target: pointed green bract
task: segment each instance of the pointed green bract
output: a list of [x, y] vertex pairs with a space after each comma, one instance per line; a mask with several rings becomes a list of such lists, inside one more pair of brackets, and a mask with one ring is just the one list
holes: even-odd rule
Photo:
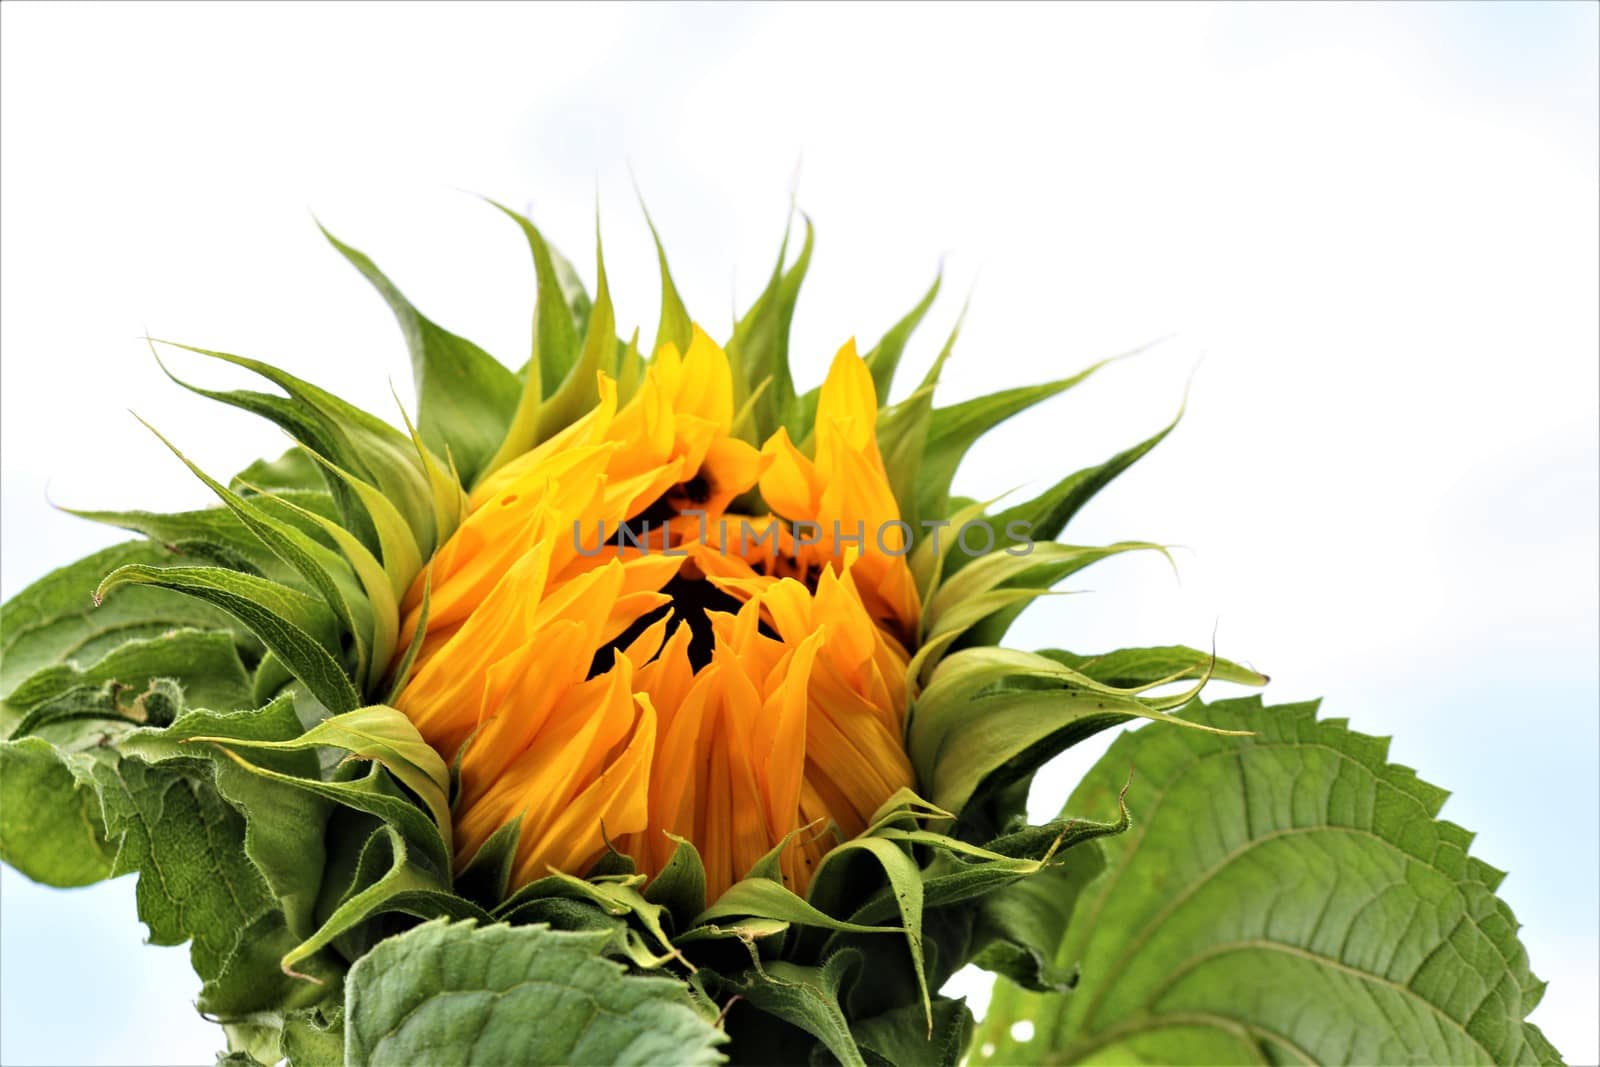
[[543, 441], [577, 420], [594, 407], [599, 400], [598, 375], [602, 373], [613, 374], [618, 353], [615, 319], [596, 219], [597, 290], [578, 357], [555, 392], [547, 397], [539, 413], [538, 427], [539, 439]]
[[[449, 774], [442, 758], [423, 739], [409, 719], [393, 708], [372, 706], [335, 716], [318, 723], [293, 740], [277, 741], [232, 740], [233, 744], [258, 749], [295, 750], [328, 745], [344, 750], [353, 758], [370, 760], [382, 765], [421, 799], [432, 814], [448, 853], [451, 831], [448, 800]], [[198, 737], [194, 739], [227, 742], [228, 738]]]
[[1103, 360], [1071, 376], [1048, 383], [1006, 390], [934, 410], [931, 414], [925, 453], [923, 457], [918, 504], [919, 513], [926, 515], [946, 514], [950, 486], [957, 468], [968, 450], [982, 435], [1017, 414], [1086, 380], [1112, 360]]
[[833, 954], [822, 966], [808, 966], [778, 961], [746, 972], [738, 979], [729, 981], [730, 988], [756, 1008], [785, 1021], [816, 1038], [844, 1067], [865, 1067], [865, 1061], [850, 1031], [850, 1024], [838, 1001], [840, 986], [849, 971], [860, 966], [861, 960], [856, 953], [847, 950]]
[[[767, 286], [738, 323], [727, 347], [730, 361], [752, 397], [765, 381], [771, 383], [755, 401], [754, 423], [757, 439], [764, 440], [780, 426], [788, 426], [797, 441], [806, 436], [794, 416], [795, 391], [789, 361], [789, 335], [799, 290], [809, 266], [814, 236], [812, 224], [806, 217], [804, 245], [794, 263], [785, 269], [788, 234]], [[736, 390], [735, 404], [741, 399]]]
[[[507, 431], [482, 473], [488, 475], [538, 443], [546, 426], [558, 417], [545, 415], [544, 403], [568, 384], [580, 354], [580, 319], [586, 324], [591, 316], [587, 296], [583, 296], [581, 309], [568, 299], [574, 289], [581, 296], [583, 292], [569, 266], [552, 248], [530, 220], [501, 204], [489, 202], [518, 224], [526, 237], [535, 265], [537, 292], [533, 322], [532, 351], [524, 372], [522, 390]], [[582, 391], [581, 382], [571, 388]], [[571, 396], [563, 404], [570, 407]]]
[[655, 245], [659, 266], [661, 290], [661, 309], [653, 349], [659, 349], [663, 344], [670, 343], [676, 346], [680, 352], [686, 351], [692, 338], [692, 320], [671, 277], [666, 254], [656, 227], [647, 210], [643, 210]]
[[[199, 393], [241, 406], [278, 422], [307, 448], [326, 457], [348, 472], [371, 481], [409, 521], [420, 543], [432, 550], [438, 542], [431, 522], [432, 502], [426, 475], [415, 458], [415, 449], [409, 438], [380, 419], [303, 380], [258, 360], [171, 342], [161, 343], [248, 369], [289, 392], [289, 400], [252, 393], [215, 394], [196, 389]], [[335, 478], [329, 488], [341, 485]]]
[[863, 358], [872, 375], [874, 385], [880, 404], [887, 403], [895, 373], [910, 337], [930, 309], [940, 290], [942, 276], [938, 276], [920, 301], [908, 314], [895, 324]]
[[159, 568], [129, 563], [108, 575], [97, 591], [97, 597], [122, 584], [147, 584], [180, 592], [220, 608], [234, 616], [280, 658], [324, 705], [336, 712], [354, 709], [361, 701], [346, 672], [329, 649], [336, 647], [334, 618], [318, 601], [285, 587], [236, 572], [215, 568], [166, 567]]
[[424, 442], [435, 451], [450, 450], [469, 483], [495, 453], [516, 408], [519, 386], [514, 375], [497, 360], [469, 341], [443, 329], [419, 313], [367, 256], [337, 239], [323, 227], [323, 236], [375, 286], [397, 318], [410, 354], [418, 400], [418, 422]]
[[1166, 438], [1176, 427], [1183, 414], [1181, 410], [1171, 423], [1150, 437], [1101, 464], [1075, 472], [1036, 497], [1000, 512], [992, 521], [1003, 527], [1015, 521], [1027, 522], [1035, 538], [1053, 538], [1059, 536], [1069, 521], [1092, 497]]
[[[529, 380], [540, 382], [540, 397], [551, 395], [567, 377], [567, 373], [576, 359], [580, 340], [573, 309], [567, 300], [556, 266], [553, 252], [540, 231], [525, 217], [501, 205], [495, 204], [521, 228], [527, 240], [535, 264], [537, 291], [533, 343]], [[538, 369], [537, 379], [533, 373], [533, 367]]]

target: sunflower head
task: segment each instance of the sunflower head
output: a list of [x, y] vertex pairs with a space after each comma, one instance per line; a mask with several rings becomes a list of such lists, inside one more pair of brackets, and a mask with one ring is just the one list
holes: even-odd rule
[[909, 548], [875, 439], [877, 404], [870, 374], [851, 343], [839, 350], [818, 398], [814, 456], [806, 456], [781, 428], [757, 448], [736, 435], [732, 368], [724, 350], [696, 326], [686, 351], [664, 342], [625, 403], [612, 376], [597, 372], [597, 404], [572, 424], [479, 480], [459, 527], [414, 579], [402, 603], [401, 645], [420, 642], [394, 703], [440, 753], [460, 762], [454, 847], [461, 866], [508, 822], [520, 825], [512, 882], [522, 885], [553, 871], [584, 873], [611, 847], [652, 875], [668, 862], [679, 838], [697, 845], [714, 898], [777, 848], [784, 881], [802, 892], [829, 845], [859, 834], [879, 805], [915, 781], [904, 744], [909, 646], [915, 639], [920, 604], [905, 556]]

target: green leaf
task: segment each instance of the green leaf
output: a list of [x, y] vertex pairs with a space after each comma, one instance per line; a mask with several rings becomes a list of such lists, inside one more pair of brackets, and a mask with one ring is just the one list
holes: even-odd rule
[[337, 713], [359, 707], [361, 700], [345, 672], [328, 649], [336, 646], [333, 619], [321, 603], [286, 587], [247, 575], [218, 568], [156, 567], [128, 563], [104, 578], [96, 597], [127, 583], [147, 584], [178, 591], [223, 608], [249, 628], [273, 651], [326, 707]]
[[35, 673], [13, 691], [7, 701], [14, 707], [25, 712], [76, 687], [116, 682], [124, 689], [138, 692], [147, 689], [155, 678], [170, 678], [182, 683], [186, 704], [225, 711], [246, 705], [250, 697], [250, 681], [231, 636], [225, 632], [179, 629], [154, 637], [130, 641], [117, 647], [86, 669], [72, 663], [56, 664]]
[[99, 882], [110, 875], [116, 849], [107, 839], [95, 790], [80, 782], [65, 765], [55, 748], [39, 737], [0, 742], [0, 858], [34, 881], [57, 887], [75, 887]]
[[973, 1018], [964, 1001], [936, 996], [932, 1006], [933, 1027], [930, 1034], [922, 1012], [915, 1006], [903, 1007], [851, 1025], [851, 1033], [869, 1065], [888, 1064], [898, 1067], [956, 1067], [961, 1063], [973, 1031]]
[[[1197, 722], [1256, 732], [1249, 738], [1146, 728], [1121, 736], [1073, 794], [1070, 809], [1103, 807], [1118, 791], [1130, 765], [1139, 768], [1129, 800], [1140, 818], [1135, 832], [1100, 842], [1106, 868], [1077, 895], [1066, 936], [1053, 949], [1057, 966], [1080, 965], [1082, 982], [1070, 996], [1028, 994], [1001, 983], [977, 1040], [992, 1053], [974, 1063], [1168, 1062], [1467, 1063], [1497, 1064], [1558, 1062], [1559, 1057], [1536, 1027], [1523, 1021], [1544, 989], [1531, 973], [1510, 909], [1493, 894], [1503, 874], [1467, 854], [1471, 834], [1436, 817], [1446, 793], [1386, 759], [1387, 742], [1349, 731], [1342, 720], [1316, 720], [1314, 704], [1264, 709], [1252, 698], [1192, 708]], [[1031, 1020], [1032, 1040], [1012, 1039], [1011, 1023]]]
[[272, 892], [244, 852], [244, 819], [207, 783], [188, 776], [178, 769], [153, 766], [135, 758], [93, 764], [108, 837], [120, 841], [112, 875], [139, 871], [136, 896], [140, 918], [149, 926], [151, 942], [169, 946], [191, 941], [190, 960], [206, 984], [200, 999], [201, 1010], [231, 1016], [277, 1007], [296, 994], [295, 983], [276, 969], [276, 954], [291, 943]]
[[[171, 553], [147, 541], [133, 541], [102, 550], [50, 573], [0, 606], [0, 697], [6, 697], [26, 679], [45, 668], [64, 663], [91, 665], [128, 640], [158, 636], [170, 630], [189, 627], [235, 631], [234, 642], [244, 649], [259, 650], [259, 644], [225, 612], [170, 591], [147, 586], [111, 589], [96, 608], [94, 591], [106, 575], [124, 564], [153, 564], [171, 562]], [[3, 720], [7, 729], [14, 720], [14, 711]]]
[[[223, 751], [192, 742], [205, 737], [225, 737], [238, 744], [289, 740], [303, 732], [292, 695], [284, 695], [260, 708], [228, 712], [185, 710], [166, 729], [143, 729], [125, 735], [118, 745], [120, 751], [155, 765], [172, 765], [181, 770], [198, 760], [206, 760], [215, 789], [245, 818], [244, 850], [276, 896], [294, 941], [310, 935], [313, 924], [312, 911], [320, 888], [325, 861], [324, 829], [330, 806], [326, 798], [262, 778], [257, 768], [242, 766]], [[276, 753], [271, 762], [273, 772], [288, 777], [317, 778], [321, 767], [312, 751], [292, 751]], [[277, 949], [279, 955], [288, 950], [287, 944]]]
[[715, 1049], [725, 1037], [693, 1008], [685, 984], [672, 979], [628, 976], [621, 965], [600, 955], [608, 934], [556, 931], [541, 927], [432, 922], [382, 942], [354, 965], [347, 980], [346, 1061], [351, 1066], [436, 1063], [442, 1058], [465, 1065], [544, 1064], [717, 1064], [724, 1059]]
[[751, 958], [754, 966], [736, 976], [723, 978], [727, 985], [756, 1009], [780, 1019], [812, 1035], [845, 1067], [864, 1067], [865, 1063], [838, 999], [840, 987], [847, 974], [861, 965], [861, 955], [850, 948], [836, 952], [820, 966], [809, 966], [780, 961], [761, 963], [752, 947]]
[[379, 291], [397, 318], [410, 353], [419, 404], [417, 421], [423, 441], [436, 453], [452, 457], [469, 485], [495, 453], [516, 409], [520, 389], [514, 373], [476, 345], [434, 324], [420, 313], [366, 255], [338, 240], [324, 228], [323, 234]]

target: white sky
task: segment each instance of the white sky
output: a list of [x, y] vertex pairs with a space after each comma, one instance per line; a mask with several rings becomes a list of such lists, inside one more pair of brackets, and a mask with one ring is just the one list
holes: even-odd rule
[[[691, 310], [717, 333], [769, 271], [793, 178], [820, 234], [796, 327], [797, 376], [813, 382], [846, 335], [870, 342], [920, 296], [942, 256], [950, 287], [907, 362], [919, 374], [977, 279], [969, 325], [946, 376], [948, 399], [1038, 380], [1175, 330], [1176, 339], [991, 436], [957, 482], [973, 494], [1044, 483], [1141, 438], [1169, 419], [1198, 360], [1185, 426], [1078, 521], [1074, 540], [1153, 539], [1184, 545], [1181, 585], [1155, 560], [1118, 560], [1077, 583], [1097, 594], [1042, 604], [1012, 635], [1021, 647], [1209, 642], [1272, 673], [1276, 700], [1326, 695], [1326, 712], [1396, 739], [1391, 755], [1456, 793], [1445, 814], [1480, 832], [1476, 854], [1512, 872], [1504, 887], [1549, 993], [1536, 1018], [1572, 1062], [1596, 1062], [1597, 944], [1597, 504], [1598, 7], [1578, 4], [939, 7], [99, 6], [5, 4], [0, 37], [0, 355], [0, 585], [5, 595], [115, 535], [49, 509], [43, 494], [67, 506], [198, 506], [207, 494], [124, 410], [133, 407], [218, 475], [284, 446], [277, 433], [168, 384], [137, 339], [150, 333], [268, 359], [388, 415], [388, 378], [410, 390], [402, 343], [380, 301], [317, 234], [310, 213], [375, 258], [430, 316], [515, 364], [525, 358], [533, 279], [520, 234], [462, 189], [523, 205], [592, 279], [591, 214], [598, 194], [620, 324], [654, 328], [654, 258], [630, 188], [630, 164], [649, 200]], [[0, 1061], [207, 1063], [218, 1037], [183, 1001], [195, 988], [181, 951], [139, 947], [129, 882], [68, 894], [40, 891], [6, 871], [0, 954]], [[1037, 806], [1058, 805], [1094, 745], [1046, 777]], [[59, 996], [63, 987], [95, 995], [97, 1027]], [[181, 367], [208, 384], [239, 380], [189, 360]]]

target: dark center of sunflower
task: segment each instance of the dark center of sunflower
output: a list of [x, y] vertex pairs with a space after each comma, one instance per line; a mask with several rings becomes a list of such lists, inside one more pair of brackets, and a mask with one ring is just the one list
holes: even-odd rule
[[[710, 663], [716, 641], [709, 612], [737, 613], [744, 604], [703, 577], [678, 575], [669, 580], [661, 591], [671, 597], [671, 602], [643, 615], [610, 642], [598, 649], [592, 660], [588, 676], [592, 678], [610, 669], [616, 657], [651, 626], [666, 616], [671, 618], [664, 638], [670, 638], [681, 624], [690, 629], [688, 655], [692, 668], [697, 672]], [[605, 542], [611, 545], [649, 545], [651, 532], [663, 530], [668, 522], [686, 509], [703, 505], [713, 496], [713, 484], [703, 470], [690, 479], [674, 486], [643, 510], [623, 523]], [[777, 640], [777, 633], [763, 620], [758, 629], [765, 635]]]
[[[715, 641], [709, 612], [737, 613], [743, 603], [704, 578], [687, 578], [680, 575], [669, 580], [661, 591], [672, 598], [672, 602], [643, 615], [614, 639], [597, 651], [591, 663], [589, 677], [594, 677], [611, 668], [615, 657], [660, 619], [671, 616], [665, 636], [669, 639], [679, 626], [686, 625], [690, 631], [688, 654], [692, 669], [697, 672], [710, 663]], [[777, 638], [775, 634], [764, 621], [759, 628], [767, 636]]]

